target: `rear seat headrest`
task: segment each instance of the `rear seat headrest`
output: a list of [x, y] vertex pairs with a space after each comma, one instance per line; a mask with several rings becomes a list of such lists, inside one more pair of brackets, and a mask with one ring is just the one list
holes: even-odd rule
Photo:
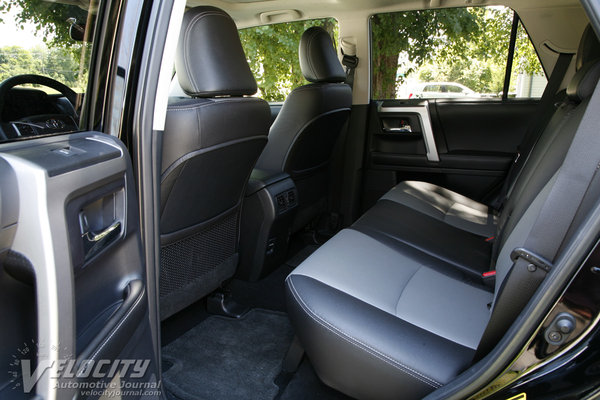
[[592, 93], [600, 77], [600, 43], [591, 25], [588, 25], [584, 31], [579, 46], [576, 58], [576, 73], [567, 88], [567, 94], [572, 101], [580, 102], [588, 98]]
[[178, 80], [181, 87], [185, 93], [193, 97], [239, 96], [255, 94], [257, 90], [257, 85], [246, 59], [235, 22], [227, 13], [215, 7], [202, 6], [189, 9], [184, 16], [175, 61]]

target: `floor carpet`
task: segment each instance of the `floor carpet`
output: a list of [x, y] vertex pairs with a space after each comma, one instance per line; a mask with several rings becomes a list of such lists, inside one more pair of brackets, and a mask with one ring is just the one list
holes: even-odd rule
[[171, 398], [185, 400], [256, 399], [273, 399], [277, 394], [279, 389], [274, 380], [281, 370], [281, 364], [293, 336], [293, 332], [287, 316], [283, 313], [257, 309], [253, 309], [240, 319], [211, 316], [162, 349], [163, 361], [168, 369], [162, 374], [165, 387]]

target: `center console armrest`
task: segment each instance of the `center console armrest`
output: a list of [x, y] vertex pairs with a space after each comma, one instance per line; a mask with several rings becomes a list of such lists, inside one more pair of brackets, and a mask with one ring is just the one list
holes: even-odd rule
[[237, 278], [253, 281], [260, 279], [285, 262], [293, 220], [298, 203], [298, 193], [294, 183], [288, 174], [283, 172], [254, 169], [248, 184], [242, 209], [240, 243], [239, 251], [240, 257], [237, 273]]
[[254, 169], [251, 174], [250, 178], [247, 185], [246, 193], [246, 197], [250, 196], [255, 193], [266, 187], [289, 178], [290, 177], [287, 173], [280, 171], [276, 171], [260, 169]]

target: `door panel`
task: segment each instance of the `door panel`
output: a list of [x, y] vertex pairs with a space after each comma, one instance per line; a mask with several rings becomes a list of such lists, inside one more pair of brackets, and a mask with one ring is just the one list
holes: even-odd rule
[[535, 110], [539, 100], [525, 100], [495, 101], [471, 101], [439, 100], [433, 101], [440, 129], [439, 138], [445, 140], [446, 147], [448, 153], [464, 152], [501, 153], [514, 154], [524, 135], [531, 115]]
[[[71, 398], [79, 392], [81, 398], [97, 398], [84, 389], [68, 387], [69, 383], [106, 384], [115, 379], [130, 382], [151, 382], [157, 380], [156, 357], [151, 337], [144, 263], [140, 237], [136, 195], [133, 185], [132, 169], [127, 150], [116, 138], [100, 133], [78, 133], [0, 145], [0, 159], [14, 175], [14, 179], [0, 179], [0, 193], [12, 193], [12, 207], [18, 209], [13, 227], [14, 239], [2, 244], [10, 256], [4, 259], [1, 266], [0, 285], [18, 282], [31, 288], [37, 324], [17, 318], [5, 309], [10, 306], [2, 303], [2, 325], [17, 325], [23, 330], [21, 340], [37, 350], [24, 355], [18, 347], [11, 350], [42, 371], [37, 380], [28, 379], [27, 371], [16, 366], [13, 380], [0, 388], [1, 398], [23, 395], [27, 398], [36, 393], [44, 398]], [[71, 362], [70, 371], [78, 371], [82, 374], [78, 379], [63, 369]], [[14, 387], [15, 382], [28, 386], [37, 381], [34, 387]], [[124, 398], [138, 398], [137, 393]]]
[[398, 182], [406, 180], [421, 180], [437, 184], [480, 201], [489, 200], [501, 185], [504, 177], [525, 134], [530, 117], [538, 105], [538, 100], [459, 100], [394, 100], [373, 102], [370, 108], [367, 141], [367, 165], [363, 197], [363, 209], [367, 209], [383, 194]]

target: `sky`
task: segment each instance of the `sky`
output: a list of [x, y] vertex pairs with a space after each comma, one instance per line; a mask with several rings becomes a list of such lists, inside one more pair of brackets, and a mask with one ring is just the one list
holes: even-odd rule
[[19, 12], [14, 6], [10, 13], [0, 15], [5, 22], [0, 23], [0, 47], [6, 46], [17, 45], [28, 49], [40, 45], [45, 45], [42, 39], [41, 32], [38, 37], [35, 33], [35, 29], [33, 24], [23, 24], [23, 30], [19, 29], [15, 21], [15, 15]]

